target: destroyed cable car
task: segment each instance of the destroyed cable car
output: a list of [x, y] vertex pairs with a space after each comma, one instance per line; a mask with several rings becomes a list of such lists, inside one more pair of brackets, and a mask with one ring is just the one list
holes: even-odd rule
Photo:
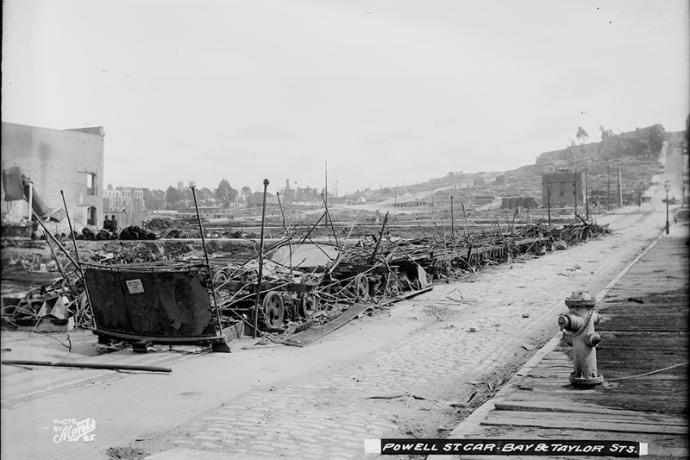
[[[319, 308], [319, 299], [315, 292], [320, 280], [320, 275], [286, 267], [267, 258], [263, 265], [263, 273], [259, 298], [258, 321], [263, 327], [269, 330], [280, 329], [284, 321], [289, 319], [294, 321], [310, 318]], [[214, 273], [214, 282], [220, 309], [224, 314], [241, 315], [247, 320], [253, 319], [258, 285], [258, 261], [254, 259], [238, 267], [227, 266]]]
[[296, 267], [315, 275], [320, 275], [320, 283], [317, 293], [325, 302], [365, 302], [374, 297], [394, 297], [405, 291], [423, 289], [429, 285], [428, 276], [419, 263], [420, 256], [415, 257], [408, 254], [389, 241], [390, 248], [376, 256], [376, 249], [361, 240], [358, 244], [350, 247], [337, 247], [331, 244], [315, 243], [302, 243], [294, 245], [283, 245], [271, 255], [271, 260], [292, 267]]

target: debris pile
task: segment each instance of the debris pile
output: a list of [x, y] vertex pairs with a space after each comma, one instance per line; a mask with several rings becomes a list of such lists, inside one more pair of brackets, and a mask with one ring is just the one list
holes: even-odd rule
[[121, 240], [152, 240], [156, 239], [156, 235], [152, 232], [141, 228], [137, 226], [132, 226], [124, 228], [120, 233], [118, 238]]
[[156, 234], [152, 232], [137, 226], [130, 226], [125, 228], [119, 233], [104, 229], [101, 229], [95, 232], [85, 226], [80, 233], [75, 233], [73, 237], [77, 240], [85, 240], [89, 241], [100, 240], [153, 240], [157, 239]]
[[88, 328], [92, 326], [92, 318], [83, 284], [81, 281], [74, 284], [67, 283], [62, 277], [51, 284], [34, 289], [20, 297], [2, 297], [2, 313], [0, 321], [3, 327], [14, 329], [19, 328], [30, 328], [36, 331], [59, 331], [70, 330], [74, 328]]
[[267, 252], [262, 281], [258, 283], [258, 261], [253, 259], [243, 265], [230, 264], [216, 271], [214, 278], [220, 308], [225, 316], [238, 317], [249, 324], [253, 323], [258, 290], [258, 325], [267, 331], [284, 332], [285, 323], [319, 323], [331, 318], [330, 312], [340, 312], [355, 304], [368, 302], [377, 305], [386, 305], [398, 299], [430, 289], [432, 279], [461, 278], [464, 273], [475, 272], [485, 266], [506, 262], [523, 254], [541, 255], [549, 251], [561, 249], [608, 231], [608, 227], [584, 222], [556, 228], [537, 224], [501, 231], [467, 234], [461, 238], [443, 236], [408, 239], [397, 238], [381, 231], [381, 235], [364, 237], [349, 245], [347, 240], [342, 244], [320, 244], [313, 241], [294, 243], [289, 238]]
[[[250, 247], [241, 250], [250, 259], [243, 263], [225, 253], [218, 242], [210, 245], [215, 253], [212, 262], [213, 281], [201, 280], [214, 310], [220, 315], [223, 326], [240, 322], [250, 331], [256, 326], [263, 331], [292, 333], [329, 321], [356, 305], [366, 304], [378, 308], [431, 289], [432, 280], [462, 279], [464, 273], [473, 273], [488, 265], [503, 263], [524, 254], [542, 255], [549, 251], [562, 249], [609, 231], [607, 226], [600, 226], [587, 221], [558, 227], [538, 223], [516, 227], [501, 228], [497, 221], [496, 229], [477, 232], [457, 231], [450, 235], [439, 232], [419, 238], [399, 238], [385, 231], [386, 218], [378, 234], [340, 241], [335, 237], [331, 243], [316, 243], [307, 235], [298, 240], [291, 234], [266, 249], [262, 261], [262, 275], [259, 281], [259, 261]], [[3, 325], [11, 327], [27, 326], [35, 327], [49, 317], [52, 323], [69, 322], [80, 329], [94, 327], [80, 268], [68, 275], [61, 269], [63, 277], [51, 284], [35, 290], [18, 299], [3, 299], [2, 315]], [[153, 271], [174, 269], [178, 264], [204, 264], [193, 254], [190, 245], [182, 241], [170, 251], [160, 245], [142, 242], [133, 246], [123, 246], [111, 252], [99, 251], [80, 264], [106, 270], [146, 269]]]
[[144, 229], [153, 233], [160, 238], [194, 238], [199, 236], [198, 228], [195, 222], [188, 220], [173, 219], [162, 217], [155, 217], [143, 223]]

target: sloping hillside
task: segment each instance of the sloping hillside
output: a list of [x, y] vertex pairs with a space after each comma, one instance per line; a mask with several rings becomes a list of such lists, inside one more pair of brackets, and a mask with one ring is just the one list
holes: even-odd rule
[[448, 201], [451, 194], [462, 198], [467, 207], [476, 207], [485, 203], [492, 197], [520, 196], [541, 199], [542, 174], [562, 169], [587, 170], [588, 188], [593, 195], [604, 195], [609, 185], [613, 197], [617, 192], [617, 174], [620, 166], [622, 192], [631, 201], [650, 185], [653, 176], [660, 171], [665, 138], [674, 138], [678, 133], [666, 133], [659, 124], [616, 135], [609, 132], [602, 133], [603, 141], [573, 146], [540, 154], [534, 164], [503, 172], [462, 173], [458, 172], [450, 173], [441, 178], [433, 178], [425, 182], [401, 187], [386, 187], [353, 195], [344, 199], [404, 204], [408, 203], [413, 206], [426, 206], [441, 205]]

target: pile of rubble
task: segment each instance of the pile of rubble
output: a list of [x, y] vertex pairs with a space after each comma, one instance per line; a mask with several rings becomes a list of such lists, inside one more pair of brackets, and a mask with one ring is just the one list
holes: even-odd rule
[[175, 220], [163, 217], [155, 217], [143, 223], [144, 228], [161, 238], [199, 238], [198, 226], [197, 228], [196, 223], [186, 220]]
[[157, 239], [156, 234], [152, 232], [137, 226], [130, 226], [123, 229], [119, 233], [104, 229], [100, 229], [95, 232], [85, 226], [80, 232], [68, 235], [64, 233], [55, 235], [56, 239], [62, 241], [66, 241], [74, 237], [74, 239], [81, 241], [85, 240], [90, 241], [119, 240], [153, 240]]
[[[302, 329], [304, 324], [317, 325], [328, 321], [358, 304], [384, 306], [430, 289], [433, 279], [462, 278], [463, 274], [479, 270], [484, 266], [506, 262], [523, 254], [541, 255], [548, 251], [561, 249], [607, 232], [608, 228], [584, 220], [580, 223], [556, 227], [539, 223], [510, 228], [497, 227], [491, 231], [475, 232], [459, 231], [452, 235], [438, 233], [420, 238], [399, 238], [385, 232], [386, 219], [379, 234], [341, 241], [334, 237], [330, 243], [315, 242], [306, 235], [298, 240], [288, 232], [286, 237], [266, 248], [262, 258], [254, 257], [243, 263], [214, 258], [211, 268], [198, 257], [193, 257], [186, 245], [177, 253], [167, 254], [157, 245], [138, 244], [134, 247], [122, 247], [117, 252], [97, 253], [89, 263], [73, 264], [71, 274], [61, 268], [63, 278], [14, 300], [3, 299], [2, 324], [9, 327], [38, 326], [49, 318], [52, 323], [84, 328], [94, 328], [92, 313], [84, 287], [83, 265], [92, 270], [104, 272], [178, 272], [180, 264], [196, 264], [200, 288], [207, 293], [206, 308], [216, 314], [218, 330], [230, 324], [240, 324], [251, 330], [256, 326], [265, 332], [291, 333]], [[176, 287], [172, 300], [179, 294]]]
[[2, 298], [2, 313], [0, 319], [0, 323], [4, 328], [17, 329], [28, 329], [36, 331], [67, 331], [75, 328], [88, 328], [92, 326], [93, 322], [83, 282], [79, 280], [74, 283], [67, 282], [63, 277], [52, 283], [32, 290], [20, 297], [14, 297], [10, 296]]
[[387, 303], [404, 295], [422, 292], [431, 288], [432, 279], [459, 278], [465, 273], [476, 271], [487, 265], [498, 264], [527, 253], [538, 255], [561, 249], [608, 231], [608, 227], [586, 222], [558, 227], [537, 224], [501, 231], [467, 234], [460, 238], [444, 236], [409, 239], [397, 238], [381, 231], [381, 235], [362, 238], [353, 244], [335, 242], [330, 244], [317, 243], [305, 237], [297, 244], [289, 238], [267, 251], [260, 284], [258, 261], [254, 259], [244, 264], [230, 264], [215, 271], [214, 280], [220, 308], [224, 315], [238, 318], [250, 324], [253, 320], [268, 331], [282, 331], [286, 323], [310, 321], [320, 311], [340, 311], [347, 306], [362, 302]]

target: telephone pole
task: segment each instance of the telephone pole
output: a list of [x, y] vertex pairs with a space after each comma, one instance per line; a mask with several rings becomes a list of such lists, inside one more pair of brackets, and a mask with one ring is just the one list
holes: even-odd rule
[[621, 184], [622, 179], [620, 163], [618, 163], [618, 206], [621, 207], [623, 206], [622, 189], [622, 182]]
[[453, 195], [451, 195], [450, 197], [450, 201], [451, 221], [451, 236], [453, 241], [455, 240], [454, 229], [454, 218], [453, 199]]
[[577, 188], [578, 180], [578, 173], [577, 169], [575, 169], [574, 182], [574, 211], [575, 215], [577, 215], [578, 203], [578, 186]]
[[610, 211], [610, 165], [607, 165], [607, 200], [606, 198], [607, 206], [607, 211]]
[[586, 166], [585, 171], [585, 217], [588, 221], [589, 217], [589, 213], [588, 194], [588, 169]]
[[547, 212], [548, 224], [550, 227], [551, 223], [551, 183], [547, 184]]

